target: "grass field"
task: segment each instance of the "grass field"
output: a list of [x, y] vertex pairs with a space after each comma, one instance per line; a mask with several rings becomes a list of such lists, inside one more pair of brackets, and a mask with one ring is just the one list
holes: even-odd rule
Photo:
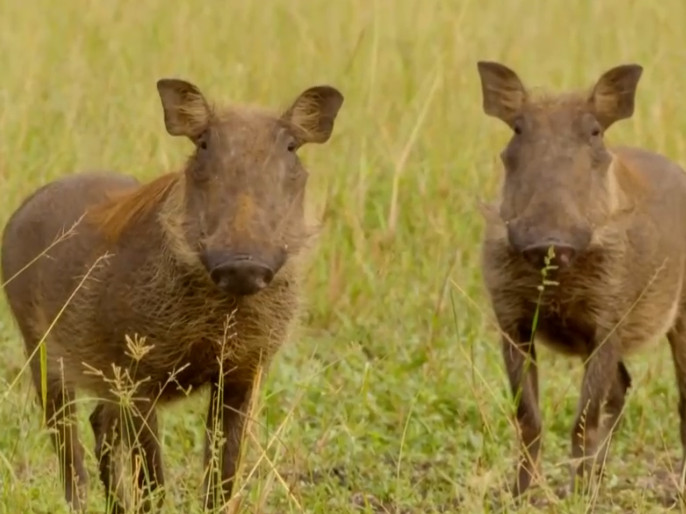
[[[165, 133], [155, 80], [174, 75], [196, 83], [214, 99], [285, 107], [304, 88], [321, 82], [337, 86], [346, 98], [330, 143], [308, 147], [302, 155], [311, 172], [308, 204], [323, 226], [307, 280], [307, 309], [298, 332], [278, 355], [264, 381], [248, 438], [240, 483], [244, 512], [392, 512], [496, 512], [513, 510], [507, 491], [514, 475], [515, 435], [499, 347], [479, 270], [481, 222], [476, 200], [495, 198], [501, 176], [497, 155], [510, 134], [503, 124], [482, 114], [476, 60], [497, 59], [516, 69], [527, 84], [558, 89], [590, 86], [605, 68], [633, 61], [644, 65], [635, 116], [611, 129], [610, 141], [646, 146], [686, 165], [686, 62], [683, 57], [686, 2], [674, 1], [607, 0], [602, 2], [483, 0], [208, 1], [146, 0], [111, 2], [0, 0], [0, 220], [2, 224], [26, 194], [51, 179], [85, 168], [112, 168], [147, 179], [180, 166], [192, 145]], [[622, 427], [613, 442], [606, 480], [596, 494], [560, 501], [553, 492], [567, 482], [569, 438], [581, 376], [581, 364], [541, 350], [542, 407], [544, 422], [543, 470], [547, 481], [535, 494], [540, 510], [552, 512], [660, 512], [660, 497], [674, 487], [672, 473], [680, 453], [676, 388], [667, 344], [627, 362], [634, 381]], [[18, 334], [4, 300], [0, 304], [0, 513], [66, 513], [57, 472], [57, 460], [34, 399]], [[167, 512], [198, 512], [206, 394], [162, 410], [162, 437], [168, 481]], [[87, 462], [91, 477], [90, 507], [101, 512], [103, 497], [91, 451]], [[82, 408], [82, 436], [89, 451], [94, 443]]]

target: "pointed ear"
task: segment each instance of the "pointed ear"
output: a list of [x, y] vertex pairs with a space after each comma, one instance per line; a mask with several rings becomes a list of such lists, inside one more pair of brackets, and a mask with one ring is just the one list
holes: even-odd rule
[[308, 143], [325, 143], [331, 135], [336, 117], [344, 99], [343, 95], [335, 88], [323, 85], [310, 88], [301, 93], [288, 110], [281, 116], [294, 128], [297, 138], [301, 144]]
[[479, 61], [477, 65], [480, 76], [483, 100], [483, 109], [486, 114], [500, 119], [512, 127], [515, 119], [519, 113], [527, 98], [527, 93], [525, 87], [515, 72], [500, 63], [495, 62]]
[[163, 109], [165, 126], [169, 134], [175, 136], [184, 136], [194, 139], [201, 135], [208, 125], [210, 119], [211, 111], [209, 106], [199, 89], [191, 83], [177, 79], [160, 79], [157, 83], [157, 88], [160, 96]]
[[597, 82], [592, 91], [589, 102], [596, 117], [605, 130], [616, 121], [631, 117], [634, 111], [636, 88], [642, 73], [642, 66], [634, 64], [619, 66], [606, 71]]

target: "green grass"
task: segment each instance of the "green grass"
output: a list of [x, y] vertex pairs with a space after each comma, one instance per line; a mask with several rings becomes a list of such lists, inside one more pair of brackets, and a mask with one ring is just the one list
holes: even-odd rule
[[[337, 86], [346, 96], [331, 142], [302, 152], [311, 173], [308, 201], [312, 215], [322, 221], [322, 231], [307, 279], [307, 310], [297, 335], [282, 348], [263, 382], [241, 473], [245, 512], [488, 512], [514, 509], [506, 492], [514, 474], [515, 434], [500, 351], [479, 269], [481, 222], [476, 200], [496, 198], [501, 174], [497, 156], [509, 135], [505, 125], [482, 114], [476, 60], [497, 59], [515, 68], [527, 84], [557, 89], [589, 86], [605, 69], [625, 61], [644, 64], [635, 116], [611, 129], [611, 141], [645, 146], [686, 164], [686, 71], [683, 23], [686, 5], [678, 0], [608, 0], [601, 2], [482, 0], [209, 1], [145, 0], [110, 2], [0, 0], [0, 222], [4, 222], [25, 195], [48, 180], [86, 168], [112, 168], [146, 179], [180, 166], [191, 145], [166, 134], [154, 81], [163, 76], [179, 76], [195, 82], [214, 99], [285, 107], [302, 89], [321, 82]], [[567, 482], [569, 438], [581, 376], [581, 363], [540, 350], [546, 484], [536, 495], [547, 512], [659, 512], [659, 496], [674, 487], [670, 473], [680, 455], [676, 388], [667, 344], [627, 361], [633, 380], [624, 421], [613, 442], [606, 480], [597, 495], [559, 501], [552, 492]], [[0, 305], [0, 512], [66, 512], [58, 480], [57, 462], [24, 367], [23, 347], [4, 300]], [[169, 512], [195, 512], [199, 507], [206, 394], [162, 409], [162, 441], [167, 472]], [[91, 452], [87, 461], [91, 477], [90, 509], [101, 511], [104, 503]], [[81, 408], [82, 440], [90, 450], [94, 441]]]

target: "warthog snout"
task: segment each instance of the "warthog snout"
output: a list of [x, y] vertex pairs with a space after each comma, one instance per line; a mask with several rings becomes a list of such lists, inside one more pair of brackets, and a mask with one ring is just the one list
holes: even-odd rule
[[551, 246], [554, 253], [554, 258], [550, 263], [562, 267], [570, 266], [577, 252], [573, 246], [554, 240], [552, 240], [541, 243], [537, 243], [526, 247], [521, 252], [526, 259], [535, 267], [541, 267], [545, 265], [545, 259], [548, 254]]
[[542, 231], [533, 224], [516, 222], [508, 224], [508, 239], [512, 248], [519, 253], [534, 267], [541, 268], [545, 265], [545, 260], [552, 246], [553, 254], [550, 264], [562, 268], [572, 265], [574, 259], [588, 247], [591, 239], [590, 231], [580, 228], [565, 231], [549, 230]]
[[210, 251], [203, 254], [203, 262], [209, 273], [211, 278], [218, 287], [227, 293], [242, 296], [252, 295], [264, 289], [270, 284], [278, 270], [273, 266], [250, 254], [231, 255], [222, 252]]

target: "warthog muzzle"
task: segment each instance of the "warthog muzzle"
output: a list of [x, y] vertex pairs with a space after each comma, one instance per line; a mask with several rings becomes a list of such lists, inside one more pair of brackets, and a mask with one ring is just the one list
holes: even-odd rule
[[508, 240], [513, 249], [520, 253], [532, 266], [539, 268], [545, 266], [547, 257], [552, 248], [552, 257], [550, 264], [562, 268], [570, 266], [578, 256], [582, 252], [588, 247], [591, 239], [590, 231], [581, 228], [565, 232], [564, 236], [556, 231], [546, 231], [545, 235], [533, 233], [539, 231], [532, 227], [522, 230], [518, 228], [526, 225], [512, 222], [508, 227]]
[[202, 261], [214, 283], [226, 293], [241, 296], [252, 295], [266, 288], [272, 281], [280, 266], [271, 265], [250, 254], [227, 254], [223, 252], [209, 251], [202, 254]]
[[570, 265], [576, 255], [577, 251], [573, 246], [554, 240], [543, 242], [528, 246], [521, 250], [522, 255], [534, 266], [541, 267], [545, 265], [545, 260], [552, 248], [554, 256], [550, 263], [561, 267], [565, 267]]

